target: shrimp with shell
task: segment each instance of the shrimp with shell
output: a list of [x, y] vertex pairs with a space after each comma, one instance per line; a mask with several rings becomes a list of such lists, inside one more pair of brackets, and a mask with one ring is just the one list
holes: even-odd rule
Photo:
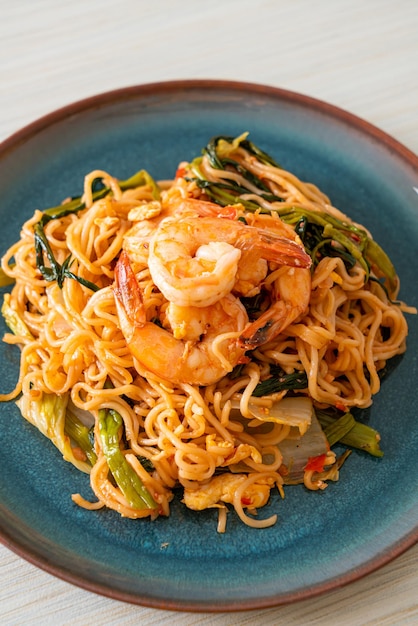
[[[231, 219], [187, 216], [179, 219], [166, 218], [161, 221], [151, 239], [148, 260], [149, 269], [154, 283], [168, 301], [162, 327], [147, 319], [142, 295], [127, 253], [123, 251], [115, 268], [115, 285], [114, 290], [120, 326], [132, 354], [140, 367], [175, 383], [207, 385], [217, 382], [241, 362], [246, 362], [245, 352], [251, 347], [251, 338], [255, 335], [255, 345], [260, 345], [260, 336], [266, 341], [271, 339], [271, 320], [250, 323], [245, 309], [234, 290], [242, 251], [253, 251], [254, 258], [262, 258], [276, 265], [289, 265], [295, 269], [308, 268], [312, 260], [298, 243], [271, 230], [257, 228]], [[276, 334], [295, 318], [282, 316], [273, 329]], [[297, 297], [290, 294], [290, 309]]]
[[[283, 264], [272, 271], [264, 282], [264, 286], [270, 290], [270, 306], [258, 318], [247, 327], [240, 337], [240, 342], [249, 350], [254, 349], [273, 339], [287, 327], [305, 313], [308, 308], [311, 292], [311, 274], [309, 266], [302, 266]], [[256, 213], [247, 215], [247, 221], [251, 225], [290, 239], [299, 244], [299, 238], [291, 226], [284, 223], [275, 212], [270, 214]]]
[[170, 217], [177, 220], [187, 217], [209, 217], [236, 218], [239, 205], [224, 208], [205, 200], [189, 197], [186, 190], [179, 184], [161, 193], [161, 199], [142, 202], [130, 210], [128, 218], [133, 224], [124, 237], [123, 248], [128, 254], [132, 262], [146, 264], [148, 260], [150, 241], [156, 229], [163, 220]]
[[218, 381], [239, 363], [245, 351], [236, 340], [247, 324], [248, 318], [246, 311], [238, 298], [229, 293], [214, 304], [199, 311], [190, 308], [171, 310], [167, 316], [174, 328], [164, 328], [147, 319], [142, 293], [126, 252], [122, 252], [115, 268], [115, 281], [114, 292], [120, 327], [130, 350], [134, 358], [140, 367], [176, 384], [185, 383], [200, 385], [208, 385]]
[[309, 305], [311, 281], [310, 269], [282, 266], [272, 275], [270, 305], [256, 320], [249, 324], [240, 336], [239, 342], [248, 350], [254, 349], [272, 340], [305, 313]]
[[309, 267], [311, 260], [302, 247], [296, 242], [273, 231], [266, 230], [245, 224], [240, 221], [215, 217], [186, 217], [180, 220], [169, 218], [162, 220], [150, 241], [148, 265], [154, 283], [169, 301], [182, 306], [209, 306], [232, 291], [236, 282], [242, 252], [251, 252], [255, 260], [261, 258], [279, 265], [287, 265], [297, 267]]

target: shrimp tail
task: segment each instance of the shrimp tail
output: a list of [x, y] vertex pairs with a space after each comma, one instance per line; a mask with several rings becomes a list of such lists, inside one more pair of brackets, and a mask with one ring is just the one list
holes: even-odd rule
[[310, 256], [301, 245], [292, 240], [274, 233], [259, 230], [259, 234], [261, 242], [260, 247], [264, 251], [269, 250], [269, 254], [264, 256], [269, 260], [277, 262], [281, 265], [300, 268], [310, 268], [312, 261]]
[[115, 281], [114, 288], [115, 300], [120, 324], [122, 331], [128, 342], [132, 340], [135, 332], [135, 328], [144, 325], [146, 321], [143, 301], [141, 292], [134, 272], [129, 261], [127, 253], [122, 250], [115, 269]]
[[297, 314], [291, 305], [282, 301], [278, 301], [274, 304], [254, 322], [248, 325], [239, 338], [239, 344], [246, 350], [252, 350], [264, 344], [273, 339], [296, 318]]

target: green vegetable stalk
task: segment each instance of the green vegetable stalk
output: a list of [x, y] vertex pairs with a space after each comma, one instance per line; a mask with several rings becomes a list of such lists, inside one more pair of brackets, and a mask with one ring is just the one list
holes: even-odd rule
[[93, 466], [98, 459], [93, 447], [90, 436], [90, 429], [81, 422], [71, 411], [67, 410], [64, 429], [66, 434], [84, 453], [92, 466]]
[[138, 509], [156, 509], [158, 505], [143, 484], [140, 478], [128, 463], [120, 447], [120, 437], [123, 424], [123, 420], [119, 413], [112, 409], [99, 409], [99, 431], [103, 452], [106, 458], [110, 471], [123, 494], [131, 506]]
[[369, 426], [354, 419], [351, 413], [346, 413], [337, 418], [326, 412], [321, 410], [316, 410], [317, 417], [329, 441], [331, 446], [338, 442], [353, 448], [361, 449], [376, 457], [383, 457], [383, 452], [380, 447], [380, 435], [376, 430]]

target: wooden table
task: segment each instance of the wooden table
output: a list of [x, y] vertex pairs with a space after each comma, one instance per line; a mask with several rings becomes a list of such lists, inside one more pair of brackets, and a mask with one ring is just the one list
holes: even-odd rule
[[[213, 0], [209, 3], [129, 0], [73, 0], [65, 4], [48, 0], [21, 0], [11, 3], [1, 0], [0, 43], [0, 140], [39, 117], [63, 105], [97, 93], [135, 84], [182, 78], [221, 78], [268, 84], [314, 96], [357, 114], [395, 137], [413, 151], [418, 152], [418, 4], [412, 0], [341, 0], [337, 3], [330, 0], [284, 2], [268, 0]], [[0, 624], [40, 624], [102, 625], [107, 624], [234, 625], [300, 625], [310, 624], [367, 625], [418, 624], [417, 545], [391, 563], [356, 583], [314, 599], [278, 608], [234, 614], [198, 614], [176, 613], [132, 606], [84, 591], [35, 568], [2, 546], [0, 550]]]

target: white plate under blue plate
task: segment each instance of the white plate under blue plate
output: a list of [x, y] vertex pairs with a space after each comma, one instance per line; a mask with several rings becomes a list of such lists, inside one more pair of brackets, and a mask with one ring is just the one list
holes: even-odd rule
[[[275, 497], [262, 515], [278, 512], [278, 524], [265, 530], [247, 528], [231, 512], [225, 534], [216, 533], [217, 511], [191, 512], [175, 499], [170, 517], [154, 521], [124, 519], [112, 511], [87, 512], [72, 503], [70, 495], [77, 491], [89, 497], [88, 477], [77, 472], [42, 435], [22, 419], [13, 403], [0, 405], [0, 450], [1, 538], [7, 546], [36, 565], [79, 586], [120, 600], [167, 609], [221, 611], [271, 606], [325, 592], [363, 576], [400, 554], [418, 539], [418, 412], [415, 398], [418, 375], [418, 320], [410, 315], [409, 348], [385, 380], [366, 419], [382, 433], [383, 460], [355, 451], [341, 470], [341, 480], [320, 493], [307, 491], [303, 486], [287, 487], [284, 502]], [[311, 98], [264, 86], [216, 81], [184, 81], [135, 87], [105, 94], [71, 105], [36, 122], [7, 140], [0, 148], [0, 255], [18, 238], [21, 225], [35, 210], [58, 204], [64, 197], [81, 194], [84, 174], [99, 167], [122, 179], [145, 167], [155, 178], [173, 177], [178, 162], [194, 157], [214, 134], [236, 135], [250, 130], [250, 139], [303, 179], [314, 182], [328, 194], [335, 205], [369, 228], [394, 262], [402, 281], [401, 298], [418, 306], [418, 193], [418, 160], [411, 152], [377, 129], [347, 113]], [[3, 344], [0, 353], [2, 393], [13, 388], [18, 372], [19, 350]]]

